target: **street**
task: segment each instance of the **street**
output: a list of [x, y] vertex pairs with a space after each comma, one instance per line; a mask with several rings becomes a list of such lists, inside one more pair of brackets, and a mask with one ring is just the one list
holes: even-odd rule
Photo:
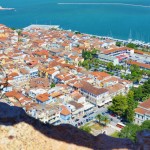
[[109, 106], [104, 106], [106, 107], [96, 108], [97, 114], [102, 114], [100, 115], [107, 116], [109, 118], [110, 122], [111, 125], [116, 126], [117, 123], [120, 122], [122, 122], [116, 117], [114, 117], [109, 114], [108, 111], [107, 107]]

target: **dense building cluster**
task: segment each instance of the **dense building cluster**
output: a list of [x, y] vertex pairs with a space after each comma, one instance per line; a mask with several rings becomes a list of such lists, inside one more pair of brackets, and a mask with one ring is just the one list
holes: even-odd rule
[[[3, 98], [0, 100], [14, 106], [22, 107], [29, 115], [38, 119], [45, 123], [47, 122], [55, 125], [63, 123], [68, 123], [78, 127], [94, 119], [98, 113], [98, 108], [110, 103], [111, 103], [113, 97], [119, 94], [125, 95], [133, 85], [132, 81], [124, 80], [119, 77], [113, 76], [105, 72], [89, 71], [78, 65], [84, 61], [82, 57], [82, 49], [90, 51], [90, 50], [94, 49], [98, 50], [98, 59], [108, 62], [112, 62], [115, 65], [122, 63], [124, 59], [131, 57], [134, 53], [142, 55], [130, 48], [124, 47], [117, 47], [114, 40], [108, 39], [102, 39], [86, 34], [78, 34], [71, 31], [67, 31], [54, 27], [31, 26], [22, 30], [13, 30], [3, 25], [0, 25], [0, 63], [5, 73], [2, 77], [2, 83], [8, 83], [2, 90]], [[140, 62], [139, 66], [149, 70], [150, 64], [143, 65], [143, 62]], [[136, 61], [131, 60], [127, 63], [137, 63]]]

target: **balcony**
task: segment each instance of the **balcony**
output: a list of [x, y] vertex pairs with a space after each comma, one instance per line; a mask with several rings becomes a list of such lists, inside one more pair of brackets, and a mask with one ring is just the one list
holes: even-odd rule
[[59, 121], [59, 118], [55, 118], [47, 121], [51, 124], [53, 124], [55, 122]]

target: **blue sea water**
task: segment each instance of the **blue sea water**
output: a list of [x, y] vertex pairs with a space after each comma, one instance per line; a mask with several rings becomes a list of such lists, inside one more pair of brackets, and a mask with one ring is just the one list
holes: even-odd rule
[[[5, 24], [10, 27], [21, 28], [25, 27], [31, 24], [53, 24], [60, 25], [62, 28], [67, 29], [77, 30], [81, 32], [99, 35], [111, 36], [115, 38], [126, 39], [130, 38], [150, 42], [150, 5], [150, 0], [0, 0], [0, 6], [5, 7], [12, 7], [16, 9], [16, 11], [0, 11], [0, 23]], [[60, 3], [79, 3], [70, 5], [58, 4]], [[115, 3], [134, 4], [134, 6], [129, 5], [117, 4]], [[110, 3], [108, 4], [99, 4], [101, 3]], [[142, 7], [144, 6], [149, 6], [149, 7]], [[114, 3], [116, 4], [109, 4]]]

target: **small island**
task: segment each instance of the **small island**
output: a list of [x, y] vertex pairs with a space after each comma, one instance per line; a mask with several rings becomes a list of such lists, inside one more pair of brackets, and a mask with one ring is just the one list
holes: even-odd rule
[[0, 10], [15, 10], [15, 8], [4, 8], [1, 6], [0, 5]]

